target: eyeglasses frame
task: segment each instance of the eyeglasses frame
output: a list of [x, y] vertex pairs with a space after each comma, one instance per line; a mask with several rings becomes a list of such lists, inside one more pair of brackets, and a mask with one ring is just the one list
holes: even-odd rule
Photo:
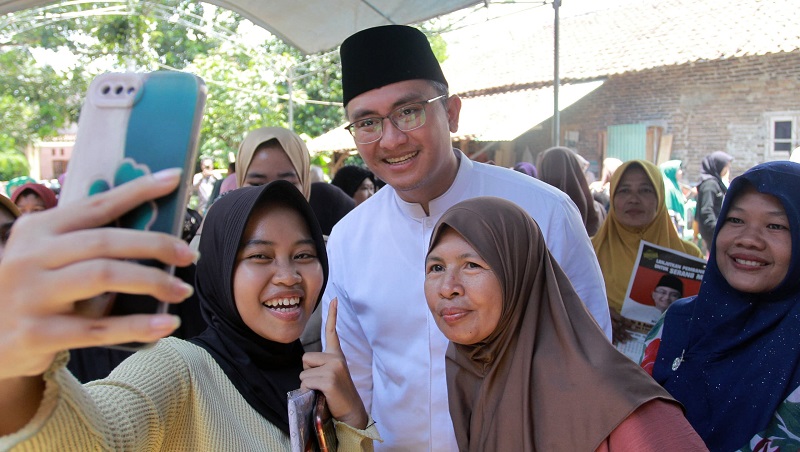
[[354, 125], [358, 122], [371, 119], [381, 122], [381, 134], [377, 139], [367, 142], [362, 142], [354, 141], [358, 144], [371, 144], [380, 140], [383, 136], [384, 131], [383, 124], [384, 120], [389, 119], [396, 128], [402, 132], [408, 132], [419, 129], [425, 125], [427, 121], [427, 117], [419, 126], [405, 130], [401, 129], [391, 118], [391, 115], [397, 111], [415, 105], [421, 105], [424, 113], [426, 114], [425, 109], [428, 105], [443, 98], [447, 98], [448, 94], [442, 94], [433, 98], [423, 101], [408, 103], [394, 109], [386, 116], [372, 116], [359, 119], [356, 121], [352, 122], [344, 127], [350, 133], [355, 141]]

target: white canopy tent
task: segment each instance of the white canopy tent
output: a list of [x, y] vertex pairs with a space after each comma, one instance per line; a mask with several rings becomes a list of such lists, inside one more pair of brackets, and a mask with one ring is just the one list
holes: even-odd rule
[[[236, 12], [307, 54], [314, 53], [335, 48], [348, 36], [362, 29], [388, 24], [407, 24], [419, 22], [483, 2], [479, 0], [294, 0], [207, 0], [207, 2]], [[60, 3], [52, 0], [0, 0], [0, 15]]]

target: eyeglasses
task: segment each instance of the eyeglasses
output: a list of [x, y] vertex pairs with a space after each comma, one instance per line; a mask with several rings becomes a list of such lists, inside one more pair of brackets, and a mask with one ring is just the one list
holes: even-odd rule
[[420, 128], [425, 124], [426, 118], [425, 107], [431, 103], [446, 97], [446, 95], [441, 95], [422, 102], [411, 103], [400, 107], [392, 111], [389, 115], [381, 117], [374, 117], [364, 118], [349, 124], [345, 127], [351, 134], [357, 144], [369, 144], [377, 141], [381, 139], [383, 134], [383, 119], [389, 119], [400, 131], [407, 132]]

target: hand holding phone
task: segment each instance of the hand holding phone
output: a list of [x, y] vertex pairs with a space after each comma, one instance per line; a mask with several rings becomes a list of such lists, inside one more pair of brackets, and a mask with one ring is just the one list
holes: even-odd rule
[[3, 314], [0, 318], [0, 380], [41, 374], [47, 369], [57, 352], [65, 349], [107, 345], [134, 341], [149, 342], [170, 334], [178, 325], [176, 317], [165, 314], [142, 316], [110, 317], [97, 319], [65, 314], [71, 312], [75, 300], [91, 297], [101, 292], [132, 291], [171, 302], [181, 301], [191, 293], [192, 288], [176, 278], [155, 274], [154, 270], [121, 258], [147, 258], [169, 265], [187, 266], [195, 256], [188, 245], [179, 238], [160, 234], [111, 228], [94, 229], [121, 215], [146, 200], [157, 199], [175, 190], [180, 179], [178, 172], [173, 170], [149, 175], [99, 195], [96, 202], [86, 199], [77, 201], [69, 206], [60, 205], [46, 211], [21, 217], [14, 225], [0, 265], [0, 284], [3, 294]]
[[[200, 124], [205, 103], [206, 91], [203, 81], [194, 75], [178, 72], [154, 72], [150, 73], [112, 73], [99, 76], [90, 84], [80, 116], [78, 134], [62, 192], [60, 204], [66, 206], [86, 197], [98, 194], [137, 178], [167, 168], [183, 168], [182, 179], [176, 191], [157, 199], [147, 201], [118, 219], [112, 226], [137, 230], [156, 231], [179, 236], [182, 225], [197, 153]], [[76, 303], [75, 310], [79, 314], [94, 317], [166, 312], [166, 305], [153, 297], [118, 292], [105, 294]], [[152, 260], [142, 259], [136, 262], [172, 273], [174, 268]], [[135, 350], [150, 345], [143, 343], [126, 343], [114, 347]]]

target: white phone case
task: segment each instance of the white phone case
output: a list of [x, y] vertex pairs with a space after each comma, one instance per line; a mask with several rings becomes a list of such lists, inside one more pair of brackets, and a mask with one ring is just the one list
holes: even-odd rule
[[[66, 206], [78, 200], [110, 189], [143, 175], [174, 167], [184, 168], [183, 181], [177, 190], [168, 196], [145, 203], [122, 217], [112, 226], [164, 232], [179, 236], [183, 224], [197, 152], [199, 132], [206, 95], [206, 90], [202, 79], [187, 73], [165, 71], [148, 73], [110, 73], [97, 76], [89, 87], [79, 120], [78, 136], [68, 169], [59, 204]], [[76, 311], [82, 314], [92, 316], [166, 312], [166, 305], [150, 297], [121, 294], [106, 294], [76, 303]], [[170, 271], [174, 270], [154, 262], [141, 262], [146, 265], [155, 265]], [[141, 348], [142, 344], [124, 344], [122, 348]]]

